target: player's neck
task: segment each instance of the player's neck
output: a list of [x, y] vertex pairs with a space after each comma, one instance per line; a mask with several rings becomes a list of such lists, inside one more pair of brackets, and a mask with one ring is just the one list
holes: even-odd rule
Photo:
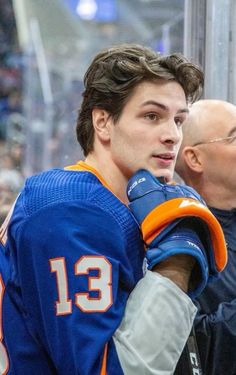
[[128, 204], [128, 201], [126, 193], [127, 180], [122, 174], [115, 164], [111, 160], [107, 160], [107, 158], [103, 158], [96, 155], [92, 152], [85, 158], [85, 163], [94, 168], [101, 176], [103, 178], [110, 189], [123, 203]]

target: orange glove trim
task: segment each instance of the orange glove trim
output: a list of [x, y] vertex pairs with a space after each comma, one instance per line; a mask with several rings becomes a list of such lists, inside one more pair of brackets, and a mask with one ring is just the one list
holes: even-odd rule
[[209, 209], [200, 202], [191, 198], [176, 198], [165, 202], [156, 207], [146, 216], [141, 225], [141, 229], [145, 243], [150, 244], [153, 239], [169, 224], [176, 219], [183, 217], [197, 217], [203, 220], [207, 224], [210, 233], [216, 266], [219, 272], [223, 270], [227, 263], [227, 250], [223, 232], [219, 223]]

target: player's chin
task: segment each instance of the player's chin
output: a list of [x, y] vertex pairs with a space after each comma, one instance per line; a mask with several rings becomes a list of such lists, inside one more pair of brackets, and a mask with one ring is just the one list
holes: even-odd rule
[[156, 176], [154, 177], [164, 177], [164, 178], [166, 182], [167, 183], [171, 183], [173, 180], [173, 171], [168, 169], [157, 169], [159, 170], [154, 170], [156, 171], [152, 173]]

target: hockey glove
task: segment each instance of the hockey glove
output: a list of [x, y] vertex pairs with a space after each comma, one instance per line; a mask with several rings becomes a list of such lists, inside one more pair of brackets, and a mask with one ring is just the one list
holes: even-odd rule
[[[189, 291], [189, 295], [193, 298], [200, 294], [205, 287], [209, 279], [215, 278], [224, 268], [227, 262], [227, 252], [223, 232], [220, 225], [215, 217], [210, 211], [201, 197], [194, 189], [184, 185], [171, 185], [165, 184], [163, 178], [158, 179], [146, 170], [139, 170], [129, 181], [127, 189], [127, 195], [130, 202], [129, 206], [135, 218], [140, 226], [143, 238], [146, 245], [146, 256], [148, 265], [148, 269], [152, 269], [156, 264], [175, 254], [188, 254], [195, 257], [200, 270], [200, 276], [195, 280], [193, 289]], [[191, 278], [197, 278], [195, 273]]]

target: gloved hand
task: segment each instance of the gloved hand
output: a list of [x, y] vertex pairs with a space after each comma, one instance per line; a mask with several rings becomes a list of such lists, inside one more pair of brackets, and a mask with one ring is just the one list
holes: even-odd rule
[[215, 217], [210, 211], [201, 197], [194, 189], [184, 185], [169, 185], [165, 183], [163, 178], [157, 179], [151, 173], [146, 170], [139, 170], [130, 180], [127, 187], [127, 195], [130, 202], [129, 206], [140, 227], [146, 247], [146, 256], [148, 265], [148, 269], [152, 269], [156, 264], [175, 254], [188, 254], [192, 256], [196, 259], [198, 267], [198, 272], [192, 272], [191, 283], [192, 287], [189, 291], [190, 298], [194, 298], [201, 293], [209, 280], [216, 277], [224, 268], [227, 262], [227, 252], [223, 232], [220, 225]]

